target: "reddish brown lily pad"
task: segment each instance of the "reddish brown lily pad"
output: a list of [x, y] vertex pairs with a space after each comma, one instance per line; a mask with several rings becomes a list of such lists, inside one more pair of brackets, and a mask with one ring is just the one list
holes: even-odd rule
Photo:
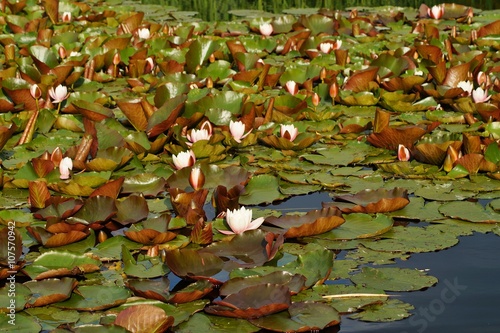
[[401, 188], [395, 188], [391, 190], [383, 189], [374, 190], [368, 189], [353, 195], [336, 196], [336, 200], [342, 200], [350, 202], [356, 205], [342, 205], [342, 203], [335, 202], [331, 205], [338, 205], [344, 213], [382, 213], [394, 211], [401, 209], [406, 206], [409, 202], [407, 189]]
[[249, 319], [262, 317], [285, 310], [291, 305], [291, 298], [289, 289], [286, 285], [269, 284], [261, 284], [245, 288], [236, 293], [228, 295], [221, 301], [215, 301], [214, 304], [204, 309], [208, 313], [220, 316]]
[[211, 278], [222, 270], [224, 264], [221, 258], [211, 253], [192, 250], [193, 249], [176, 249], [167, 252], [165, 256], [165, 262], [172, 272], [178, 276], [184, 278], [188, 278], [196, 280], [206, 279], [216, 284], [221, 284], [221, 282], [215, 279]]
[[154, 333], [161, 333], [167, 331], [174, 323], [174, 316], [168, 316], [162, 308], [153, 305], [143, 304], [139, 305], [134, 305], [120, 312], [115, 319], [114, 324], [123, 327], [131, 332], [143, 333], [147, 332]]
[[310, 211], [306, 214], [301, 216], [297, 215], [287, 215], [279, 218], [273, 217], [266, 218], [266, 222], [282, 228], [288, 229], [284, 234], [284, 238], [293, 238], [311, 236], [323, 233], [329, 231], [345, 222], [345, 221], [340, 210], [335, 207]]

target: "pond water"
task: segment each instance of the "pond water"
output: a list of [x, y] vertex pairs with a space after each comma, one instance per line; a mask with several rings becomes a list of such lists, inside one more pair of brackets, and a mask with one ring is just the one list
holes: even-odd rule
[[[353, 7], [396, 6], [418, 8], [423, 2], [430, 6], [444, 2], [445, 1], [433, 0], [424, 1], [410, 0], [353, 0], [349, 1], [341, 0], [316, 0], [266, 1], [242, 0], [222, 1], [208, 0], [194, 1], [172, 0], [142, 0], [143, 3], [156, 4], [161, 4], [174, 7], [181, 11], [193, 11], [199, 13], [194, 17], [207, 21], [224, 21], [231, 20], [233, 17], [230, 11], [240, 9], [259, 10], [271, 13], [282, 13], [284, 10], [292, 8], [332, 8], [340, 10]], [[486, 10], [500, 9], [500, 1], [492, 0], [472, 1], [474, 0], [457, 0], [452, 2]]]
[[[475, 233], [470, 236], [461, 236], [458, 245], [442, 251], [427, 253], [415, 253], [406, 261], [398, 260], [392, 265], [383, 265], [383, 267], [395, 267], [425, 270], [431, 275], [439, 279], [438, 284], [423, 291], [390, 293], [397, 294], [398, 299], [411, 304], [416, 308], [411, 311], [412, 316], [400, 321], [385, 323], [371, 323], [348, 319], [348, 316], [343, 316], [339, 332], [344, 333], [359, 333], [363, 332], [378, 333], [441, 333], [445, 332], [462, 333], [478, 332], [485, 333], [499, 332], [500, 322], [498, 299], [500, 299], [500, 290], [497, 285], [500, 280], [500, 267], [499, 263], [500, 241], [498, 235]], [[305, 211], [321, 208], [321, 202], [328, 202], [332, 200], [327, 193], [314, 193], [309, 195], [294, 197], [280, 204], [265, 207], [284, 211], [283, 213], [294, 211]], [[336, 332], [338, 328], [332, 328], [329, 332]], [[344, 253], [340, 253], [337, 258], [341, 259]]]

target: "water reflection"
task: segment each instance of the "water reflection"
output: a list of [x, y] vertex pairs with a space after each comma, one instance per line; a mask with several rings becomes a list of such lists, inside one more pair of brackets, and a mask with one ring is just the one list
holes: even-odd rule
[[[282, 13], [284, 9], [297, 8], [327, 8], [343, 10], [352, 7], [360, 7], [365, 6], [370, 7], [383, 6], [397, 6], [417, 8], [425, 1], [409, 0], [352, 0], [348, 1], [342, 0], [280, 0], [276, 1], [250, 0], [235, 0], [227, 1], [205, 0], [192, 1], [178, 0], [142, 0], [143, 3], [150, 4], [159, 4], [175, 8], [180, 11], [193, 11], [199, 13], [194, 17], [207, 21], [230, 21], [234, 17], [229, 13], [231, 10], [242, 9], [257, 10], [272, 13]], [[454, 3], [466, 5], [485, 10], [500, 9], [500, 1], [492, 0], [455, 0]], [[446, 1], [432, 0], [428, 0], [424, 2], [430, 6], [441, 3]]]

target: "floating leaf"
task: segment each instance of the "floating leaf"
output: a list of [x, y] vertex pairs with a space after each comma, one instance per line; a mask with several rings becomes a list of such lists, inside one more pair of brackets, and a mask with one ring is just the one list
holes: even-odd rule
[[221, 271], [223, 266], [223, 261], [217, 256], [211, 253], [197, 251], [189, 249], [177, 249], [175, 250], [167, 251], [165, 257], [165, 261], [167, 265], [177, 276], [186, 278], [199, 279], [207, 279], [212, 280], [219, 285], [220, 282], [209, 277], [215, 275]]
[[53, 306], [64, 309], [72, 309], [80, 311], [96, 311], [108, 309], [125, 303], [128, 297], [130, 297], [130, 291], [123, 287], [110, 285], [106, 286], [106, 292], [102, 291], [103, 286], [99, 285], [89, 285], [87, 286], [79, 286], [71, 296], [70, 299], [63, 302], [57, 303]]
[[359, 313], [354, 314], [349, 317], [353, 319], [357, 319], [368, 322], [390, 322], [407, 318], [412, 314], [408, 311], [415, 309], [412, 305], [401, 301], [397, 299], [391, 299], [386, 301], [379, 304], [373, 304], [367, 305], [361, 308]]
[[363, 267], [360, 273], [353, 275], [350, 279], [357, 285], [361, 285], [388, 291], [409, 291], [418, 290], [430, 287], [438, 282], [437, 278], [428, 275], [424, 272], [414, 269], [410, 269], [390, 267], [381, 268]]
[[328, 208], [326, 209], [310, 211], [306, 215], [298, 216], [288, 215], [280, 218], [270, 217], [266, 219], [266, 222], [288, 230], [284, 234], [284, 238], [293, 238], [309, 236], [320, 234], [328, 231], [339, 226], [345, 221], [341, 215], [341, 212], [336, 208]]
[[279, 313], [256, 319], [250, 319], [251, 323], [264, 329], [280, 332], [304, 332], [318, 330], [322, 330], [330, 326], [337, 325], [339, 324], [341, 319], [339, 313], [332, 307], [326, 304], [309, 302], [294, 302], [287, 310]]
[[291, 305], [290, 294], [288, 287], [282, 285], [268, 284], [260, 284], [247, 287], [234, 294], [230, 294], [220, 301], [214, 301], [214, 304], [204, 309], [208, 313], [223, 316], [248, 319], [261, 317], [285, 310]]
[[68, 299], [78, 283], [75, 278], [64, 278], [60, 279], [48, 279], [40, 281], [27, 281], [24, 285], [29, 288], [32, 294], [26, 305], [29, 307], [38, 307], [43, 306]]
[[369, 189], [356, 193], [358, 194], [353, 195], [335, 196], [336, 200], [342, 200], [351, 202], [358, 205], [344, 205], [340, 202], [328, 203], [323, 206], [337, 206], [345, 213], [384, 213], [398, 210], [404, 208], [409, 203], [407, 190], [403, 188], [395, 188], [391, 190], [383, 189], [373, 190]]
[[289, 288], [291, 293], [296, 294], [300, 292], [304, 287], [305, 281], [305, 276], [298, 274], [292, 274], [288, 272], [278, 271], [262, 276], [251, 276], [244, 278], [234, 278], [227, 281], [220, 287], [220, 295], [223, 296], [236, 293], [243, 289], [252, 285], [261, 284], [268, 284], [266, 283], [274, 284], [285, 285]]
[[278, 189], [279, 187], [279, 182], [277, 177], [266, 174], [258, 175], [251, 178], [245, 188], [245, 192], [240, 198], [240, 203], [244, 205], [252, 205], [266, 203], [270, 203], [276, 200], [284, 199], [284, 195], [281, 194]]
[[315, 237], [323, 239], [328, 239], [332, 240], [339, 239], [345, 239], [343, 240], [353, 239], [368, 238], [383, 234], [392, 229], [393, 223], [392, 219], [382, 214], [377, 214], [373, 216], [361, 213], [353, 213], [351, 214], [345, 215], [345, 223], [327, 233]]
[[25, 267], [25, 270], [31, 278], [36, 279], [46, 278], [55, 276], [76, 275], [88, 272], [93, 272], [100, 269], [101, 261], [84, 255], [79, 255], [64, 251], [59, 252], [57, 251], [48, 251], [39, 256], [32, 264]]
[[439, 207], [439, 212], [448, 217], [460, 219], [472, 222], [487, 223], [496, 223], [500, 222], [500, 214], [494, 211], [488, 207], [484, 207], [479, 203], [475, 202], [463, 201], [456, 201], [450, 202], [444, 204]]
[[164, 332], [174, 324], [174, 317], [167, 315], [164, 310], [156, 306], [144, 304], [145, 305], [134, 305], [120, 312], [117, 316], [114, 322], [115, 325], [121, 326], [132, 332], [157, 333]]

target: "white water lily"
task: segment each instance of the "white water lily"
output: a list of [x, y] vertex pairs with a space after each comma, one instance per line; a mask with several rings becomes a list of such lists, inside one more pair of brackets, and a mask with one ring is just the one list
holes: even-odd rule
[[473, 89], [473, 83], [470, 81], [460, 81], [457, 85], [458, 88], [460, 88], [469, 94], [471, 94]]
[[250, 134], [251, 130], [246, 133], [245, 135], [244, 130], [245, 132], [245, 126], [242, 121], [237, 121], [235, 122], [231, 120], [229, 126], [230, 132], [233, 138], [236, 142], [241, 143], [242, 139], [243, 139], [248, 135]]
[[38, 85], [37, 84], [33, 84], [30, 88], [30, 93], [33, 98], [37, 100], [41, 97], [42, 93], [42, 92]]
[[207, 120], [201, 125], [200, 129], [193, 129], [188, 133], [186, 137], [186, 138], [190, 141], [186, 144], [190, 146], [194, 143], [201, 140], [210, 140], [213, 131], [211, 123]]
[[194, 165], [196, 161], [195, 153], [191, 150], [183, 152], [181, 152], [176, 155], [172, 155], [172, 159], [175, 166], [177, 170]]
[[439, 4], [441, 5], [435, 5], [430, 8], [428, 8], [428, 15], [430, 18], [437, 19], [441, 19], [444, 14], [444, 4]]
[[62, 21], [65, 22], [71, 22], [72, 18], [72, 13], [70, 12], [63, 12], [62, 17]]
[[268, 23], [264, 23], [259, 26], [260, 33], [264, 36], [270, 36], [273, 32], [273, 28], [272, 24]]
[[190, 185], [191, 185], [194, 190], [197, 190], [202, 188], [205, 182], [205, 177], [200, 167], [198, 166], [194, 166], [191, 170], [189, 180]]
[[408, 148], [401, 144], [399, 144], [397, 154], [399, 162], [400, 161], [409, 161], [410, 157], [410, 152]]
[[320, 43], [319, 47], [320, 51], [326, 54], [330, 53], [330, 52], [332, 49], [332, 44], [328, 42], [322, 42], [324, 43]]
[[488, 101], [488, 100], [492, 97], [488, 95], [488, 91], [480, 87], [479, 87], [472, 91], [472, 95], [474, 102], [479, 103], [483, 103]]
[[70, 169], [71, 171], [73, 167], [73, 163], [71, 158], [69, 157], [65, 157], [60, 161], [59, 165], [60, 179], [65, 180], [70, 178]]
[[298, 128], [296, 128], [293, 124], [287, 125], [280, 124], [280, 133], [281, 137], [285, 138], [290, 141], [293, 142], [297, 136], [298, 134]]
[[292, 95], [296, 95], [298, 92], [298, 84], [294, 81], [287, 81], [285, 85], [286, 90]]
[[202, 140], [209, 140], [211, 136], [206, 129], [192, 129], [190, 133], [187, 134], [187, 139], [191, 142], [187, 142], [188, 145], [191, 145], [196, 142]]
[[49, 96], [53, 99], [52, 103], [60, 103], [64, 101], [64, 100], [68, 98], [69, 94], [66, 86], [60, 85], [58, 85], [55, 89], [52, 86], [49, 90]]
[[137, 30], [137, 34], [139, 38], [144, 39], [149, 39], [150, 37], [150, 30], [147, 28], [140, 28]]
[[252, 210], [242, 207], [238, 210], [236, 209], [232, 211], [228, 209], [226, 213], [226, 220], [228, 224], [232, 231], [219, 230], [219, 232], [227, 235], [234, 234], [240, 234], [248, 230], [253, 230], [258, 228], [264, 221], [264, 217], [258, 218], [252, 221]]

